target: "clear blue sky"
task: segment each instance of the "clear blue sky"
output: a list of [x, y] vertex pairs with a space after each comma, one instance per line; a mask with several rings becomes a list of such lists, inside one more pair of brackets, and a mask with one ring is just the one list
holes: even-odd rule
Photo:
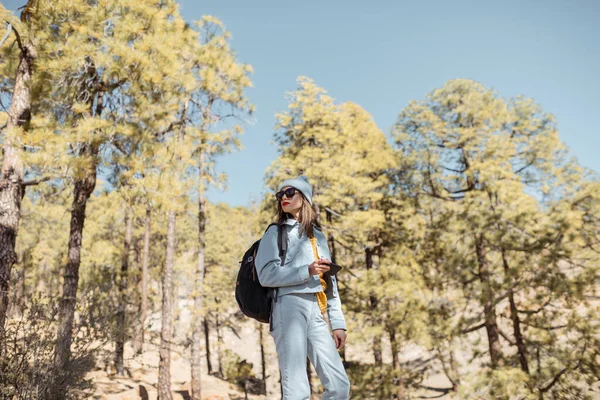
[[229, 176], [227, 193], [209, 193], [212, 201], [225, 201], [233, 205], [246, 204], [251, 196], [258, 196], [263, 190], [264, 171], [277, 155], [273, 144], [274, 113], [287, 109], [285, 93], [294, 90], [298, 75], [310, 76], [336, 100], [356, 102], [372, 114], [380, 129], [388, 133], [398, 114], [412, 99], [419, 99], [452, 78], [470, 78], [496, 90], [503, 98], [521, 94], [532, 97], [557, 118], [561, 138], [584, 166], [600, 172], [600, 0], [436, 1], [356, 1], [350, 0], [304, 1], [180, 0], [182, 14], [188, 20], [198, 19], [203, 14], [214, 15], [224, 22], [233, 35], [232, 45], [241, 60], [254, 66], [253, 87], [247, 94], [257, 107], [256, 123], [248, 127], [242, 138], [244, 149], [222, 158], [219, 165]]
[[[285, 93], [295, 89], [296, 78], [301, 75], [309, 76], [339, 101], [353, 101], [370, 112], [381, 129], [387, 134], [400, 111], [413, 99], [422, 99], [427, 93], [454, 78], [473, 78], [507, 98], [521, 94], [533, 98], [557, 118], [561, 138], [584, 166], [600, 171], [600, 0], [506, 0], [502, 1], [462, 0], [415, 1], [397, 0], [380, 1], [330, 0], [313, 1], [180, 0], [182, 14], [187, 21], [197, 20], [203, 15], [213, 15], [222, 20], [233, 36], [232, 45], [241, 61], [254, 66], [253, 87], [246, 93], [257, 109], [254, 124], [248, 125], [242, 139], [244, 149], [219, 159], [219, 169], [228, 174], [228, 190], [222, 193], [211, 189], [208, 197], [213, 201], [224, 201], [232, 205], [244, 205], [264, 192], [263, 182], [264, 172], [277, 155], [273, 141], [274, 114], [287, 108]], [[26, 1], [2, 1], [6, 6], [13, 9]]]

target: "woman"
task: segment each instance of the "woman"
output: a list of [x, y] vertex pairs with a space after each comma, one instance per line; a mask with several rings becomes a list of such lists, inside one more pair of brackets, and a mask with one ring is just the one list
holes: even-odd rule
[[[279, 257], [277, 241], [278, 231], [277, 226], [272, 226], [265, 232], [258, 249], [255, 263], [260, 283], [265, 287], [278, 288], [272, 311], [272, 336], [275, 342], [281, 374], [283, 394], [285, 400], [310, 398], [310, 388], [306, 371], [306, 357], [310, 359], [325, 390], [322, 399], [345, 400], [349, 398], [350, 385], [337, 349], [342, 349], [346, 341], [346, 325], [342, 310], [335, 276], [329, 274], [330, 253], [325, 236], [316, 226], [316, 215], [312, 208], [312, 189], [306, 177], [301, 176], [283, 182], [279, 187], [276, 197], [278, 204], [278, 221], [288, 231], [288, 247], [283, 266]], [[333, 339], [324, 316], [327, 312], [333, 335]]]

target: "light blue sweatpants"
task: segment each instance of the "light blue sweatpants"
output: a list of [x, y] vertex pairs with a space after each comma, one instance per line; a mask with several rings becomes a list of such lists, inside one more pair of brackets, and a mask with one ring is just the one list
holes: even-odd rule
[[310, 359], [325, 390], [322, 400], [345, 400], [349, 399], [350, 384], [327, 323], [321, 313], [317, 301], [315, 293], [289, 294], [280, 297], [273, 304], [272, 316], [273, 328], [271, 334], [274, 339], [280, 367], [283, 391], [283, 400], [310, 400], [310, 389], [306, 369], [306, 357]]

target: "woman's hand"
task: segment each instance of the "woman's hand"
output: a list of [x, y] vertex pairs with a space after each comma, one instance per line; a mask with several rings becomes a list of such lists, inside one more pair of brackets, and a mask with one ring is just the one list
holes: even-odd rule
[[345, 346], [347, 337], [346, 331], [342, 329], [338, 329], [333, 331], [333, 336], [335, 344], [337, 349], [341, 349]]
[[308, 266], [309, 274], [312, 275], [318, 275], [325, 272], [329, 271], [330, 267], [327, 265], [330, 261], [326, 259], [320, 259], [317, 261], [315, 261]]

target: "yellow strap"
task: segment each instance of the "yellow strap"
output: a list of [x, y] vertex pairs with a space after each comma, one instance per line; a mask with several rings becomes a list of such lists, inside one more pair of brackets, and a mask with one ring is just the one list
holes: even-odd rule
[[[327, 297], [325, 292], [327, 288], [327, 284], [324, 278], [322, 273], [319, 275], [320, 281], [323, 291], [316, 293], [317, 300], [321, 311], [323, 315], [326, 315], [327, 307]], [[311, 237], [310, 240], [312, 247], [315, 259], [315, 261], [319, 259], [318, 251], [316, 244], [317, 241], [315, 237]]]

